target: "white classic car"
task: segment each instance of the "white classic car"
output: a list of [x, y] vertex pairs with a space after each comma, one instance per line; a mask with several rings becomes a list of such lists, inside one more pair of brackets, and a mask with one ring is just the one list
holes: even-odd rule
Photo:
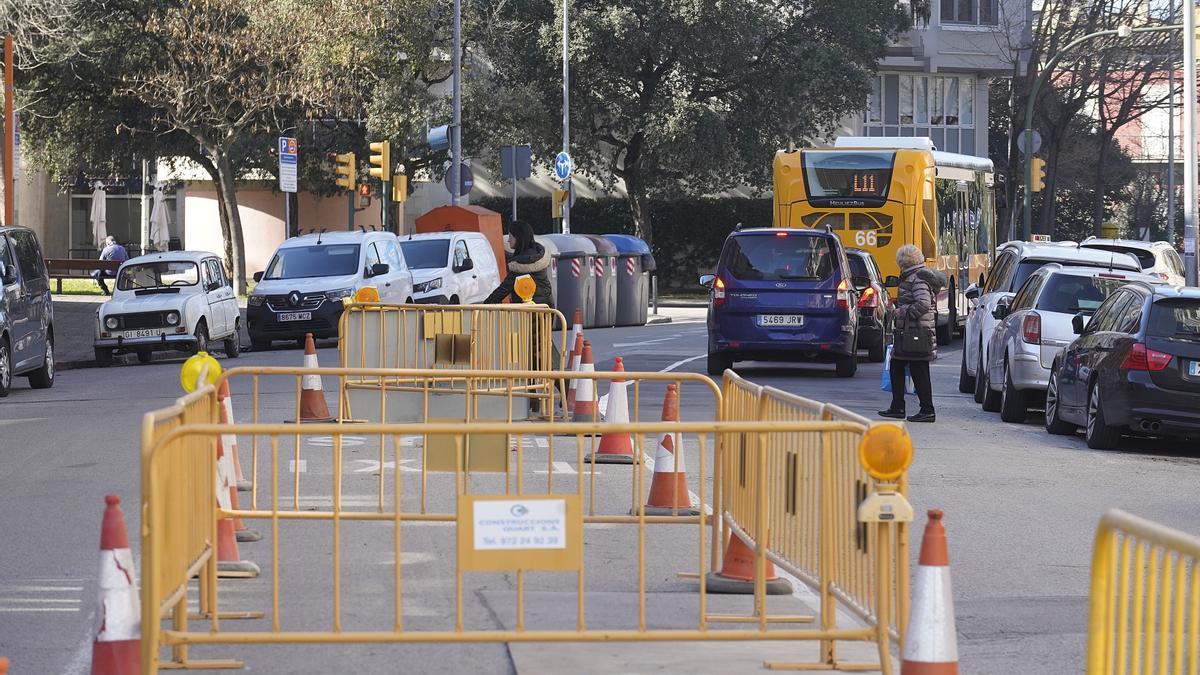
[[95, 358], [99, 366], [112, 364], [114, 354], [136, 353], [140, 362], [149, 363], [155, 350], [179, 350], [191, 353], [208, 350], [211, 341], [222, 341], [225, 354], [230, 358], [236, 358], [240, 349], [239, 335], [241, 319], [235, 293], [218, 257], [208, 252], [173, 251], [150, 254], [128, 260], [119, 268], [113, 297], [98, 309], [94, 345]]

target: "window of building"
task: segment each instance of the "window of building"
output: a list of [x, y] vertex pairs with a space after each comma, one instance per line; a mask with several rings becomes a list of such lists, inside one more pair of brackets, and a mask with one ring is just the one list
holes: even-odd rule
[[933, 138], [939, 150], [976, 155], [975, 130], [977, 122], [975, 115], [975, 95], [986, 90], [977, 86], [977, 79], [971, 76], [913, 73], [884, 73], [872, 78], [870, 96], [863, 116], [864, 136], [912, 136]]
[[961, 24], [996, 25], [998, 22], [996, 0], [941, 0], [940, 17], [942, 23]]
[[871, 90], [867, 118], [868, 123], [877, 123], [882, 122], [881, 78], [877, 77], [873, 77], [871, 81]]

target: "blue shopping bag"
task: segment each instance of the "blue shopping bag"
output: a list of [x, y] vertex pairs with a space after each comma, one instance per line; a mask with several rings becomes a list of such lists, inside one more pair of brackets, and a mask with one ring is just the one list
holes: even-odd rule
[[[881, 390], [887, 392], [892, 392], [892, 386], [890, 372], [890, 365], [892, 357], [893, 346], [889, 344], [886, 349], [886, 352], [881, 379]], [[905, 391], [909, 394], [915, 394], [915, 387], [908, 373], [907, 367], [905, 370], [906, 375], [905, 380]]]

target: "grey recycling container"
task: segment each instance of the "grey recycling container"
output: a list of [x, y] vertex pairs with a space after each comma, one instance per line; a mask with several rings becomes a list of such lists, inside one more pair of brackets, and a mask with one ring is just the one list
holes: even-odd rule
[[596, 299], [595, 280], [593, 266], [596, 252], [595, 245], [585, 237], [566, 234], [542, 235], [539, 240], [548, 241], [554, 245], [558, 251], [555, 266], [557, 270], [557, 308], [571, 325], [576, 309], [581, 309], [584, 327], [593, 327]]
[[650, 284], [650, 274], [655, 268], [655, 262], [648, 245], [641, 239], [630, 235], [616, 234], [603, 235], [618, 249], [617, 276], [617, 307], [616, 326], [645, 325], [648, 319]]
[[598, 327], [612, 327], [616, 325], [617, 313], [617, 274], [618, 250], [614, 244], [602, 236], [594, 235], [583, 235], [595, 245], [597, 251], [593, 266], [595, 275], [596, 297], [594, 325]]
[[535, 235], [535, 241], [543, 246], [552, 259], [552, 263], [548, 269], [548, 275], [550, 280], [553, 302], [556, 308], [558, 305], [558, 278], [557, 261], [559, 254], [558, 249], [554, 242], [541, 235]]

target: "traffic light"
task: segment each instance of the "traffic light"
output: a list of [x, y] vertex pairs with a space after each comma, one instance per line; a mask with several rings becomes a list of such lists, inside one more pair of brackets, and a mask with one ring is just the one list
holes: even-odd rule
[[368, 157], [370, 165], [369, 174], [385, 183], [390, 181], [391, 177], [390, 158], [390, 142], [385, 140], [371, 143], [369, 147], [372, 154]]
[[1031, 158], [1031, 181], [1030, 190], [1033, 192], [1041, 192], [1045, 187], [1045, 161], [1037, 156]]
[[399, 172], [393, 175], [391, 187], [392, 191], [392, 201], [402, 203], [407, 200], [407, 176]]
[[336, 185], [350, 191], [354, 191], [356, 186], [356, 157], [354, 152], [335, 155], [335, 173], [336, 177], [335, 181]]
[[562, 208], [570, 193], [566, 190], [556, 189], [552, 193], [552, 219], [562, 219]]
[[369, 183], [364, 182], [358, 185], [359, 208], [366, 208], [370, 206], [371, 200], [371, 195]]

